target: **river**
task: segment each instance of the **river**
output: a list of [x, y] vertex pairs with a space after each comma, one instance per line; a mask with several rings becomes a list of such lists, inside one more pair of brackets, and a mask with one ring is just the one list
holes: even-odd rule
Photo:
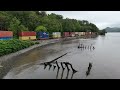
[[[12, 68], [3, 78], [4, 79], [120, 79], [120, 33], [108, 33], [104, 36], [99, 36], [95, 38], [89, 39], [79, 39], [57, 43], [49, 45], [43, 46], [28, 52], [15, 58], [15, 63], [13, 63], [13, 67]], [[40, 63], [47, 62], [52, 60], [68, 52], [69, 52], [68, 54], [58, 59], [57, 62], [60, 67], [59, 71], [57, 67], [56, 67], [54, 71], [53, 68], [56, 64], [50, 68], [50, 71], [48, 65], [44, 70], [44, 65], [40, 65]], [[67, 66], [63, 72], [60, 62], [67, 62], [71, 63], [74, 69], [78, 71], [79, 72], [73, 73], [69, 65], [70, 71], [67, 70]], [[89, 62], [92, 63], [92, 67], [91, 67], [89, 75], [86, 75], [86, 71], [88, 71]], [[81, 48], [79, 49], [77, 48], [79, 43], [87, 47], [85, 48]], [[95, 47], [95, 49], [89, 47], [87, 46], [91, 46], [91, 45]], [[63, 65], [64, 67], [66, 66], [64, 65]]]

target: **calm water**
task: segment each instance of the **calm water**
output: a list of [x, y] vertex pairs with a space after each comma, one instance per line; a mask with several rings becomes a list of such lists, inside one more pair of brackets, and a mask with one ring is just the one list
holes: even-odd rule
[[[107, 33], [106, 36], [98, 36], [97, 38], [91, 39], [80, 39], [69, 41], [64, 42], [50, 45], [42, 47], [35, 49], [34, 50], [27, 53], [16, 58], [15, 57], [16, 62], [14, 63], [14, 67], [10, 70], [4, 78], [7, 79], [50, 79], [72, 79], [70, 78], [77, 79], [120, 79], [120, 33]], [[49, 67], [48, 66], [45, 70], [43, 65], [38, 65], [43, 62], [50, 61], [66, 53], [69, 52], [66, 56], [65, 56], [57, 60], [59, 62], [69, 62], [74, 66], [72, 67], [78, 71], [74, 75], [70, 69], [69, 73], [66, 68], [64, 71], [63, 73], [62, 67], [59, 71], [56, 67], [54, 71], [53, 70], [53, 66], [52, 66], [49, 71]], [[94, 50], [92, 49], [77, 49], [79, 42], [84, 45], [89, 46], [92, 44], [95, 48]], [[89, 63], [90, 62], [92, 62], [93, 63], [90, 74], [87, 76], [86, 77], [86, 73]], [[59, 64], [60, 67], [62, 66]]]

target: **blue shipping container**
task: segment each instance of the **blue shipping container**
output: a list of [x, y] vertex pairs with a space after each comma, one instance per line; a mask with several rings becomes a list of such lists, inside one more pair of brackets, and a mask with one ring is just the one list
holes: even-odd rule
[[13, 38], [11, 37], [0, 37], [0, 40], [11, 40]]
[[37, 32], [37, 37], [40, 39], [49, 39], [49, 33], [47, 32]]

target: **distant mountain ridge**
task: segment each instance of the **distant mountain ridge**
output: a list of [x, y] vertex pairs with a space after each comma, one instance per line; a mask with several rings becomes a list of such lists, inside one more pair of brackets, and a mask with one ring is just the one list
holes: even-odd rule
[[118, 27], [114, 27], [112, 28], [108, 27], [104, 29], [108, 32], [120, 32], [120, 28]]

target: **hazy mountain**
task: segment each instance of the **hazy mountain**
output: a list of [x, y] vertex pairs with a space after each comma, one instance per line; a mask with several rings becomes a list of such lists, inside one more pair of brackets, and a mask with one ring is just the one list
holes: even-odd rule
[[108, 32], [120, 32], [120, 28], [118, 27], [114, 27], [112, 28], [108, 27], [104, 29]]

